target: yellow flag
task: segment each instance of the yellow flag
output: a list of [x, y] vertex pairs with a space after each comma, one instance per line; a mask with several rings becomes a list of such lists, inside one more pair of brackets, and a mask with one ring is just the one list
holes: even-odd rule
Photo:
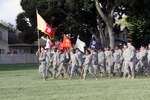
[[44, 19], [37, 13], [37, 26], [38, 30], [40, 30], [45, 33], [46, 25], [46, 23]]
[[44, 19], [37, 13], [39, 12], [35, 13], [37, 14], [37, 26], [38, 30], [42, 31], [43, 32], [48, 35], [49, 35], [50, 39], [53, 39], [54, 37], [54, 30], [50, 25], [46, 23]]

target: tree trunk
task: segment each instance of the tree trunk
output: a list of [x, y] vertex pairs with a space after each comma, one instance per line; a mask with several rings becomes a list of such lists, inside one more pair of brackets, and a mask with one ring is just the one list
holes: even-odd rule
[[115, 44], [115, 40], [113, 32], [113, 20], [112, 22], [113, 17], [114, 7], [113, 8], [111, 11], [110, 16], [106, 16], [102, 10], [99, 3], [99, 0], [95, 0], [95, 5], [97, 10], [99, 14], [102, 18], [106, 24], [108, 30], [109, 38], [110, 42], [109, 43], [111, 49], [114, 49]]
[[109, 45], [111, 49], [114, 49], [115, 43], [115, 39], [113, 31], [113, 25], [109, 25], [112, 23], [108, 23], [107, 27], [109, 35], [109, 39], [110, 39]]
[[103, 48], [107, 45], [106, 40], [105, 33], [102, 26], [102, 22], [100, 18], [98, 17], [97, 21], [98, 19], [98, 24], [97, 22], [98, 26], [98, 32], [100, 40], [99, 40], [101, 43], [101, 48]]

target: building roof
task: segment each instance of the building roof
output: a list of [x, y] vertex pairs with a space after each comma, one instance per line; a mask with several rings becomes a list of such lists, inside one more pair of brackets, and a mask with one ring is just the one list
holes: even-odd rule
[[[15, 44], [9, 44], [9, 47], [37, 47], [38, 45], [38, 41], [36, 41], [32, 44], [20, 43], [15, 43], [17, 44], [13, 43]], [[46, 45], [46, 41], [42, 39], [40, 39], [40, 46], [45, 46]]]

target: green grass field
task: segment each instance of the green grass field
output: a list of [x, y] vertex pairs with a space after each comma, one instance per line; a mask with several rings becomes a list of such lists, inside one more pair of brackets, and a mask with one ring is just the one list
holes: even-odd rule
[[32, 64], [28, 64], [24, 65], [25, 64], [21, 64], [17, 65], [0, 65], [0, 100], [150, 100], [150, 79], [148, 78], [138, 78], [133, 80], [116, 78], [111, 79], [107, 78], [102, 78], [97, 81], [92, 78], [88, 78], [86, 79], [88, 80], [84, 81], [77, 79], [69, 80], [65, 79], [61, 79], [61, 78], [56, 80], [48, 79], [47, 81], [43, 81], [41, 77], [38, 72], [38, 68], [37, 65]]

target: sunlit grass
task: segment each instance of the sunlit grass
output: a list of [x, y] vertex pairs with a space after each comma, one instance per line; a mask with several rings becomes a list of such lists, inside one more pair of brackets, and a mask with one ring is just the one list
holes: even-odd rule
[[111, 79], [107, 78], [102, 78], [97, 81], [95, 79], [91, 78], [87, 78], [87, 80], [85, 81], [80, 80], [76, 78], [72, 80], [67, 80], [65, 77], [64, 79], [60, 78], [56, 80], [52, 80], [50, 77], [47, 81], [43, 81], [41, 77], [38, 72], [38, 66], [34, 64], [30, 64], [24, 65], [25, 64], [21, 64], [17, 65], [0, 65], [0, 100], [149, 100], [150, 96], [150, 79], [148, 78], [138, 78], [133, 80], [116, 78]]

